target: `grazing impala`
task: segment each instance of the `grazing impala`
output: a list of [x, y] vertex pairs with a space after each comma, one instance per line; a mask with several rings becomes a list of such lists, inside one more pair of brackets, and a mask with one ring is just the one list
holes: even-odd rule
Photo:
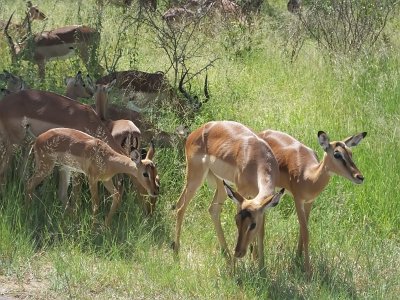
[[[26, 126], [29, 126], [30, 131], [36, 136], [52, 128], [61, 127], [65, 127], [80, 130], [104, 141], [117, 152], [126, 156], [124, 149], [114, 139], [108, 129], [91, 107], [80, 103], [71, 99], [54, 93], [34, 90], [24, 90], [19, 92], [7, 95], [0, 101], [0, 178], [4, 180], [4, 175], [10, 158], [13, 152], [13, 145], [21, 145], [26, 138]], [[65, 188], [68, 184], [69, 176], [61, 176], [60, 188]], [[158, 178], [149, 178], [155, 182], [158, 182]]]
[[[33, 35], [29, 33], [23, 43], [14, 43], [12, 38], [8, 32], [8, 29], [13, 15], [11, 15], [4, 30], [10, 49], [12, 61], [15, 62], [20, 58], [34, 62], [38, 66], [39, 76], [43, 79], [45, 76], [45, 69], [46, 61], [56, 58], [65, 58], [76, 52], [88, 68], [90, 61], [90, 56], [96, 52], [100, 39], [100, 33], [94, 29], [84, 25], [72, 25], [54, 29], [49, 31], [44, 31], [40, 33]], [[94, 67], [96, 73], [102, 73], [103, 69], [96, 61]]]
[[[234, 256], [241, 259], [245, 254], [248, 246], [257, 236], [258, 242], [258, 253], [260, 270], [264, 268], [264, 248], [263, 244], [264, 232], [264, 213], [267, 208], [277, 204], [284, 191], [274, 195], [274, 188], [279, 175], [278, 164], [269, 146], [252, 131], [240, 123], [227, 121], [216, 121], [207, 123], [191, 133], [187, 139], [185, 148], [186, 154], [186, 183], [176, 206], [177, 212], [175, 239], [173, 244], [174, 252], [178, 252], [180, 245], [180, 236], [183, 219], [187, 206], [206, 177], [215, 184], [217, 189], [209, 209], [221, 248], [229, 258], [229, 252], [221, 224], [220, 215], [227, 191], [229, 196], [237, 202], [239, 211], [235, 218], [239, 234]], [[247, 200], [227, 187], [225, 192], [223, 179], [235, 184], [240, 194], [253, 199]]]
[[352, 153], [349, 147], [356, 146], [366, 135], [366, 131], [339, 141], [330, 142], [327, 134], [322, 131], [318, 131], [318, 140], [325, 152], [323, 159], [319, 162], [314, 151], [286, 133], [271, 130], [267, 130], [260, 133], [259, 137], [266, 141], [270, 146], [279, 164], [280, 174], [277, 182], [277, 186], [285, 188], [293, 195], [300, 228], [300, 232], [298, 246], [298, 255], [300, 256], [304, 250], [304, 262], [306, 273], [311, 276], [311, 270], [308, 247], [309, 241], [309, 236], [307, 225], [313, 201], [324, 189], [327, 185], [332, 174], [336, 174], [344, 177], [357, 184], [361, 184], [365, 179], [354, 163], [352, 157]]
[[83, 173], [88, 177], [89, 184], [92, 200], [93, 215], [95, 216], [98, 210], [99, 205], [98, 182], [102, 181], [104, 185], [113, 198], [111, 207], [105, 221], [107, 226], [111, 225], [111, 220], [121, 201], [119, 192], [114, 185], [112, 179], [115, 175], [124, 173], [134, 177], [147, 191], [149, 195], [154, 196], [158, 195], [158, 186], [153, 179], [157, 176], [154, 164], [151, 160], [153, 156], [154, 152], [151, 147], [145, 159], [141, 160], [140, 153], [136, 150], [132, 151], [130, 158], [117, 152], [106, 143], [100, 140], [78, 130], [67, 128], [55, 128], [47, 131], [38, 136], [34, 144], [35, 161], [36, 163], [34, 175], [28, 180], [27, 189], [27, 200], [31, 200], [33, 192], [38, 184], [51, 173], [56, 163], [64, 168]]

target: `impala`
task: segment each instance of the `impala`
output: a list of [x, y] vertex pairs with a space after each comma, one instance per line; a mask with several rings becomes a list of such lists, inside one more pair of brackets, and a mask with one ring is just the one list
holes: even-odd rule
[[[226, 198], [226, 193], [238, 203], [238, 212], [236, 220], [239, 236], [236, 244], [234, 256], [239, 259], [245, 255], [248, 245], [257, 237], [259, 266], [262, 270], [264, 266], [264, 213], [267, 208], [276, 205], [282, 195], [283, 191], [274, 195], [274, 188], [279, 175], [278, 164], [269, 146], [250, 129], [239, 123], [227, 121], [216, 121], [207, 123], [191, 133], [187, 139], [185, 148], [186, 160], [186, 182], [176, 206], [177, 212], [175, 237], [173, 248], [176, 253], [179, 251], [181, 230], [183, 219], [187, 206], [206, 177], [216, 186], [216, 191], [209, 209], [221, 248], [229, 259], [230, 255], [221, 224], [220, 216], [223, 204]], [[223, 180], [234, 183], [238, 189], [238, 193], [234, 192], [224, 184]], [[241, 195], [252, 198], [250, 200], [244, 199]]]
[[[130, 108], [138, 112], [146, 111], [151, 108], [159, 110], [163, 104], [168, 103], [172, 106], [179, 116], [183, 117], [189, 112], [198, 109], [203, 104], [196, 97], [192, 97], [184, 88], [184, 80], [187, 72], [182, 75], [179, 84], [179, 91], [183, 94], [185, 98], [179, 97], [172, 86], [169, 83], [164, 73], [161, 72], [151, 73], [135, 70], [119, 71], [111, 73], [98, 79], [95, 84], [109, 84], [115, 80], [115, 86], [119, 91], [123, 93], [123, 102]], [[204, 88], [205, 98], [203, 102], [207, 102], [209, 98], [207, 83], [207, 78], [206, 76]]]
[[[39, 10], [38, 6], [34, 6], [31, 1], [27, 1], [27, 8], [26, 15], [22, 23], [20, 24], [13, 24], [15, 23], [10, 24], [12, 28], [16, 31], [20, 32], [24, 29], [27, 29], [30, 23], [35, 20], [44, 20], [47, 18], [45, 14]], [[8, 23], [0, 20], [0, 27], [2, 32], [7, 24]]]
[[123, 173], [134, 177], [147, 191], [149, 195], [156, 196], [158, 193], [158, 186], [153, 179], [157, 176], [154, 164], [151, 160], [153, 156], [154, 152], [152, 148], [148, 151], [147, 156], [144, 160], [141, 160], [140, 154], [137, 150], [133, 150], [130, 158], [117, 152], [106, 143], [100, 140], [78, 130], [67, 128], [55, 128], [47, 131], [38, 136], [34, 144], [35, 162], [36, 164], [34, 173], [28, 181], [27, 188], [27, 200], [31, 200], [33, 192], [38, 184], [44, 180], [51, 172], [56, 164], [60, 165], [64, 168], [83, 173], [87, 176], [91, 193], [93, 216], [97, 214], [99, 205], [98, 182], [102, 182], [113, 198], [111, 207], [105, 221], [107, 226], [111, 225], [111, 220], [121, 201], [121, 196], [113, 183], [112, 179], [115, 175]]
[[29, 87], [21, 77], [13, 74], [5, 70], [2, 71], [5, 72], [0, 74], [0, 81], [4, 81], [6, 84], [8, 92], [11, 93], [17, 92], [21, 90], [28, 89]]
[[130, 70], [126, 71], [121, 71], [113, 72], [96, 80], [96, 84], [101, 84], [105, 85], [115, 81], [115, 87], [123, 93], [123, 99], [126, 104], [132, 99], [135, 103], [130, 104], [135, 111], [140, 111], [158, 98], [162, 100], [171, 98], [173, 95], [173, 89], [166, 78], [164, 73], [161, 72], [151, 73], [135, 70]]
[[289, 0], [287, 4], [287, 8], [289, 12], [294, 13], [299, 13], [301, 11], [302, 5], [302, 1], [300, 0]]
[[65, 78], [66, 91], [65, 93], [66, 97], [70, 98], [74, 100], [78, 100], [78, 98], [83, 98], [87, 99], [92, 97], [94, 95], [94, 91], [92, 86], [87, 84], [83, 78], [82, 79], [82, 75], [81, 71], [78, 71], [75, 77], [69, 77]]
[[[95, 101], [94, 108], [102, 121], [108, 129], [116, 143], [120, 145], [123, 149], [125, 154], [129, 156], [132, 151], [140, 149], [141, 143], [141, 133], [138, 127], [130, 120], [119, 118], [112, 120], [108, 118], [108, 92], [116, 82], [112, 82], [107, 85], [98, 84], [94, 85], [90, 77], [87, 76], [88, 81], [86, 84], [79, 71], [75, 78], [69, 78], [67, 82], [67, 95], [68, 95], [75, 100], [79, 97], [84, 97], [92, 93]], [[146, 214], [151, 213], [154, 209], [157, 199], [151, 196], [150, 201], [147, 201], [141, 196], [147, 192], [140, 184], [140, 183], [132, 177], [139, 195], [140, 201]], [[63, 179], [64, 184], [59, 185], [59, 195], [65, 202], [67, 198], [68, 179]], [[73, 183], [74, 190], [80, 189], [80, 181]], [[61, 174], [69, 177], [69, 173]], [[158, 177], [156, 179], [158, 183]]]
[[[30, 130], [35, 137], [52, 128], [61, 127], [65, 127], [80, 130], [104, 141], [117, 152], [126, 156], [124, 149], [115, 140], [106, 126], [92, 108], [66, 97], [54, 93], [34, 90], [24, 90], [17, 93], [6, 95], [0, 102], [0, 171], [1, 179], [3, 179], [10, 158], [13, 152], [13, 145], [21, 145], [26, 138], [26, 126], [29, 125]], [[59, 185], [60, 191], [68, 186], [68, 181], [69, 177], [67, 173], [65, 176], [60, 176], [60, 181]], [[151, 178], [154, 182], [158, 182], [158, 177]]]
[[129, 120], [120, 119], [114, 120], [109, 119], [107, 114], [108, 110], [108, 91], [112, 88], [115, 83], [115, 79], [109, 85], [97, 84], [95, 88], [94, 98], [95, 100], [95, 108], [97, 113], [100, 118], [105, 124], [110, 131], [116, 142], [120, 144], [124, 149], [127, 155], [133, 150], [140, 148], [141, 137], [141, 133], [137, 126], [133, 122]]
[[[45, 66], [47, 61], [56, 58], [66, 58], [76, 52], [88, 68], [90, 61], [90, 56], [96, 52], [100, 39], [100, 33], [94, 29], [84, 25], [72, 25], [58, 28], [33, 35], [30, 32], [22, 43], [14, 43], [12, 38], [8, 32], [8, 29], [13, 15], [11, 15], [4, 30], [9, 45], [12, 61], [15, 62], [20, 58], [31, 61], [38, 66], [39, 74], [40, 78], [44, 79], [45, 75]], [[103, 69], [96, 61], [95, 72], [102, 73]]]
[[336, 174], [346, 178], [354, 183], [359, 184], [363, 183], [364, 178], [362, 174], [358, 169], [353, 161], [352, 153], [349, 147], [356, 146], [366, 135], [366, 131], [347, 138], [341, 141], [330, 142], [327, 134], [322, 131], [318, 131], [318, 140], [324, 151], [325, 151], [323, 159], [319, 162], [314, 151], [286, 133], [271, 130], [267, 130], [260, 133], [258, 136], [268, 143], [272, 150], [278, 162], [280, 172], [277, 182], [277, 186], [287, 189], [293, 196], [300, 227], [300, 231], [297, 254], [301, 256], [304, 249], [304, 264], [306, 273], [311, 276], [311, 268], [309, 254], [309, 235], [307, 225], [313, 201], [324, 190], [328, 183], [332, 174]]

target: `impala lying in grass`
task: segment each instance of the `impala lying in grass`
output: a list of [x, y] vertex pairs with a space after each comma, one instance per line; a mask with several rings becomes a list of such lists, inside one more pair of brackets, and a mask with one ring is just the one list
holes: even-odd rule
[[[176, 206], [177, 212], [175, 238], [173, 246], [175, 252], [179, 252], [181, 230], [183, 219], [187, 206], [206, 177], [215, 184], [217, 189], [209, 209], [221, 248], [226, 255], [230, 257], [228, 248], [221, 224], [220, 216], [223, 204], [226, 198], [226, 192], [238, 205], [238, 213], [236, 217], [236, 224], [239, 233], [234, 255], [237, 259], [244, 256], [250, 243], [257, 237], [259, 265], [261, 271], [264, 267], [264, 213], [267, 208], [275, 206], [279, 201], [284, 191], [274, 194], [275, 187], [279, 174], [278, 164], [268, 144], [260, 138], [251, 130], [240, 123], [225, 121], [217, 121], [207, 123], [191, 133], [187, 139], [185, 148], [186, 154], [186, 182], [181, 195]], [[238, 189], [237, 193], [225, 184], [223, 180], [234, 183]], [[240, 195], [250, 197], [249, 201]]]

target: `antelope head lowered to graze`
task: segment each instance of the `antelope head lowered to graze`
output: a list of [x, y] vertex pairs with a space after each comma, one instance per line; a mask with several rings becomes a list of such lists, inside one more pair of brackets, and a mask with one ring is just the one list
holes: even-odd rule
[[[45, 66], [47, 61], [58, 58], [66, 58], [74, 53], [78, 54], [88, 69], [94, 58], [90, 56], [95, 53], [100, 41], [100, 33], [94, 29], [84, 25], [70, 25], [39, 33], [33, 34], [27, 31], [25, 39], [21, 42], [14, 42], [8, 31], [11, 20], [13, 15], [11, 15], [4, 30], [9, 45], [12, 61], [15, 62], [20, 59], [29, 60], [36, 64], [38, 68], [40, 78], [44, 79], [45, 75]], [[94, 73], [103, 73], [103, 68], [97, 62], [93, 62]]]
[[36, 186], [46, 177], [51, 173], [56, 164], [60, 165], [64, 168], [69, 169], [83, 173], [87, 176], [91, 194], [93, 215], [96, 216], [99, 206], [98, 183], [100, 180], [112, 196], [113, 200], [110, 210], [106, 218], [105, 222], [108, 227], [111, 223], [111, 220], [113, 216], [120, 204], [121, 196], [113, 183], [112, 178], [118, 174], [127, 174], [134, 178], [147, 192], [150, 196], [157, 196], [159, 192], [159, 186], [157, 180], [157, 171], [152, 159], [154, 152], [150, 147], [146, 158], [142, 160], [140, 154], [137, 150], [132, 151], [129, 157], [121, 154], [116, 151], [106, 143], [81, 131], [69, 128], [54, 128], [43, 133], [36, 138], [34, 145], [35, 160], [36, 164], [34, 173], [28, 181], [27, 188], [27, 201], [31, 200]]
[[[240, 123], [228, 121], [213, 121], [205, 124], [191, 133], [186, 140], [185, 152], [186, 158], [186, 182], [176, 206], [177, 211], [175, 237], [173, 247], [175, 252], [179, 252], [181, 229], [184, 215], [189, 203], [193, 198], [197, 190], [206, 178], [216, 189], [209, 211], [215, 228], [220, 245], [225, 254], [230, 257], [221, 222], [220, 216], [227, 193], [238, 205], [238, 213], [236, 217], [236, 223], [239, 234], [234, 253], [235, 257], [240, 258], [244, 256], [250, 243], [257, 239], [257, 249], [260, 269], [264, 269], [264, 213], [266, 209], [277, 204], [283, 193], [275, 194], [274, 190], [279, 176], [278, 164], [270, 147], [250, 129]], [[224, 180], [236, 185], [238, 193], [234, 192], [231, 188], [224, 184]], [[251, 198], [247, 201], [243, 196]]]

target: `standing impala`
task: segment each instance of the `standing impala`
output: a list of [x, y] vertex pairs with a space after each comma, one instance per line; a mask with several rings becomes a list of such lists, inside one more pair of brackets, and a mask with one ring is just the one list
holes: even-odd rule
[[277, 186], [285, 188], [293, 195], [300, 228], [300, 232], [297, 252], [300, 257], [304, 248], [304, 264], [306, 273], [311, 276], [311, 268], [308, 248], [309, 242], [309, 235], [307, 225], [313, 201], [322, 192], [329, 182], [331, 175], [336, 174], [344, 177], [357, 184], [361, 184], [365, 179], [354, 163], [352, 157], [352, 153], [349, 147], [356, 146], [366, 135], [366, 131], [339, 141], [330, 142], [327, 134], [322, 131], [318, 131], [318, 140], [325, 152], [323, 159], [319, 162], [314, 151], [286, 133], [271, 130], [267, 130], [260, 133], [259, 137], [266, 141], [270, 145], [279, 165], [280, 174], [277, 182]]
[[[83, 25], [71, 25], [62, 27], [32, 35], [29, 31], [26, 39], [20, 43], [15, 43], [8, 32], [8, 29], [13, 15], [11, 15], [4, 30], [10, 49], [12, 61], [15, 62], [20, 58], [31, 61], [38, 66], [39, 75], [43, 80], [45, 76], [45, 66], [47, 61], [56, 58], [65, 58], [72, 55], [76, 52], [80, 57], [86, 66], [88, 67], [91, 57], [95, 53], [100, 41], [100, 33], [96, 30], [90, 27]], [[103, 68], [96, 62], [94, 67], [96, 73], [103, 73]]]
[[[264, 213], [267, 207], [276, 206], [284, 191], [274, 195], [274, 189], [279, 175], [278, 164], [269, 146], [252, 131], [240, 123], [227, 121], [216, 121], [207, 123], [191, 133], [188, 137], [185, 148], [186, 154], [186, 183], [176, 207], [177, 213], [175, 238], [173, 246], [175, 252], [179, 252], [181, 228], [185, 212], [190, 201], [206, 177], [216, 185], [216, 191], [209, 209], [221, 248], [228, 258], [230, 257], [228, 248], [221, 224], [220, 215], [227, 193], [238, 205], [238, 213], [235, 217], [239, 235], [235, 249], [234, 257], [240, 258], [245, 255], [248, 246], [257, 236], [258, 242], [258, 253], [260, 270], [264, 268]], [[233, 192], [227, 185], [225, 191], [223, 179], [235, 184], [239, 193]], [[246, 201], [240, 194], [253, 199]]]
[[[24, 19], [21, 24], [17, 24], [13, 23], [9, 24], [11, 25], [12, 29], [16, 29], [14, 30], [20, 32], [24, 29], [27, 29], [30, 23], [34, 20], [44, 20], [47, 18], [45, 14], [41, 11], [39, 10], [38, 6], [34, 6], [31, 1], [27, 1], [27, 6], [26, 15]], [[8, 23], [1, 20], [0, 21], [0, 30], [1, 28], [2, 32], [7, 24]]]
[[55, 128], [47, 131], [38, 136], [34, 144], [35, 161], [36, 163], [34, 175], [28, 180], [27, 189], [27, 200], [31, 200], [35, 188], [40, 182], [51, 173], [56, 164], [60, 165], [65, 168], [84, 173], [88, 178], [92, 201], [92, 207], [94, 217], [99, 209], [98, 181], [102, 181], [104, 185], [113, 198], [112, 204], [108, 215], [105, 222], [108, 227], [111, 223], [111, 220], [120, 203], [120, 195], [113, 183], [112, 179], [115, 175], [123, 173], [134, 177], [147, 191], [152, 196], [158, 195], [158, 185], [151, 179], [157, 176], [154, 164], [151, 160], [154, 153], [153, 148], [150, 148], [145, 159], [141, 160], [140, 153], [136, 150], [132, 151], [130, 157], [121, 154], [112, 149], [108, 144], [81, 131], [69, 128]]

